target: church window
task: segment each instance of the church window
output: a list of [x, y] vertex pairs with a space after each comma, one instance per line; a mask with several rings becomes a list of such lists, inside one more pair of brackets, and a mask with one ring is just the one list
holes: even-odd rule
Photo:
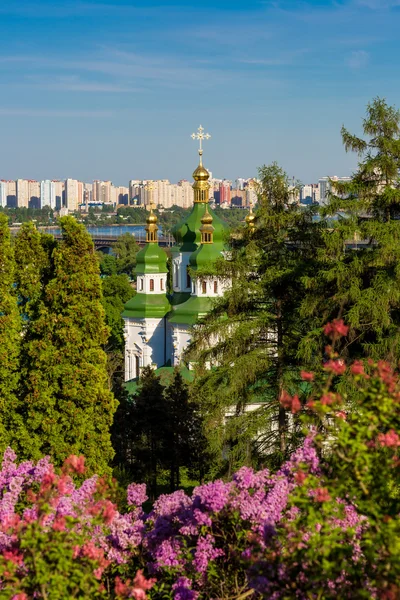
[[189, 267], [187, 267], [186, 270], [186, 287], [189, 288], [191, 287], [191, 278], [189, 272]]
[[207, 285], [206, 281], [202, 281], [202, 293], [205, 294], [207, 293]]
[[218, 293], [218, 285], [217, 281], [214, 281], [214, 293]]
[[135, 358], [135, 377], [139, 377], [140, 373], [140, 369], [139, 356], [136, 355]]
[[142, 277], [139, 281], [140, 291], [143, 291], [143, 279]]
[[164, 289], [164, 283], [162, 278], [160, 281], [160, 290], [163, 291]]
[[178, 266], [175, 262], [174, 266], [175, 270], [175, 287], [178, 287], [179, 285], [179, 275]]
[[154, 291], [154, 279], [150, 279], [150, 291]]

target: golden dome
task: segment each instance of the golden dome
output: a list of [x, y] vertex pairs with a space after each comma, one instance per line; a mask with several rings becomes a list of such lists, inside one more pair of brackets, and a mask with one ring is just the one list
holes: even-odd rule
[[249, 213], [246, 217], [245, 220], [248, 226], [251, 230], [254, 230], [255, 226], [255, 215], [252, 210], [252, 205], [250, 205], [250, 209]]
[[208, 181], [209, 177], [209, 173], [205, 167], [200, 163], [196, 169], [193, 173], [193, 177], [195, 181]]
[[151, 212], [149, 216], [147, 217], [146, 222], [149, 224], [156, 224], [158, 220], [156, 215]]
[[201, 223], [204, 225], [212, 225], [213, 221], [212, 215], [208, 212], [208, 205], [206, 205], [206, 209], [204, 214], [202, 218], [201, 219]]

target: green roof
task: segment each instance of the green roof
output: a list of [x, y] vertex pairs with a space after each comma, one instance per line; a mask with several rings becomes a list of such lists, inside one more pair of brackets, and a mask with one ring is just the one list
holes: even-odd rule
[[192, 296], [185, 302], [177, 306], [170, 314], [168, 318], [169, 322], [174, 323], [192, 325], [196, 323], [198, 319], [204, 316], [212, 309], [213, 303], [211, 298], [207, 297], [202, 297]]
[[[200, 228], [202, 224], [201, 221], [206, 209], [207, 203], [195, 203], [189, 216], [182, 222], [175, 227], [172, 232], [176, 242], [175, 246], [171, 250], [171, 252], [194, 252], [199, 244], [201, 239]], [[224, 247], [224, 235], [228, 228], [227, 224], [223, 221], [209, 208], [207, 208], [213, 219], [214, 234], [213, 235], [214, 243], [221, 252]]]
[[202, 267], [211, 266], [217, 259], [221, 257], [221, 250], [213, 243], [211, 244], [203, 244], [198, 247], [196, 251], [191, 254], [189, 261], [190, 266], [194, 269], [197, 269]]
[[147, 244], [136, 254], [136, 261], [135, 274], [143, 274], [145, 273], [150, 274], [166, 273], [168, 272], [167, 265], [167, 256], [164, 250], [159, 246], [157, 242], [152, 242]]
[[123, 318], [163, 318], [170, 310], [170, 304], [165, 294], [150, 294], [138, 293], [126, 303], [122, 315]]
[[190, 292], [172, 292], [174, 293], [169, 296], [169, 300], [171, 304], [171, 306], [176, 306], [185, 302], [190, 298], [191, 294]]
[[[155, 370], [156, 375], [160, 376], [161, 384], [165, 386], [169, 384], [172, 379], [174, 371], [174, 367], [168, 366], [164, 366]], [[184, 365], [179, 366], [179, 371], [183, 378], [187, 383], [191, 383], [194, 378], [194, 372], [189, 369]], [[124, 385], [129, 394], [132, 394], [136, 392], [139, 383], [138, 378], [136, 378], [124, 383]]]

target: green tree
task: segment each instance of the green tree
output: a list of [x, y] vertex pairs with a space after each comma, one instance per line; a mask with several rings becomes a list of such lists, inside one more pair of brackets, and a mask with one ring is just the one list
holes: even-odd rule
[[17, 302], [17, 297], [14, 285], [15, 273], [15, 265], [10, 233], [8, 226], [7, 218], [4, 214], [0, 214], [0, 452], [4, 452], [5, 448], [10, 441], [11, 430], [15, 428], [16, 411], [20, 369], [19, 360], [20, 352], [21, 324]]
[[[343, 344], [344, 357], [357, 357], [368, 356], [396, 363], [400, 357], [400, 222], [398, 218], [400, 211], [400, 112], [380, 98], [375, 98], [368, 106], [363, 128], [366, 139], [350, 134], [343, 126], [342, 137], [346, 151], [356, 152], [360, 157], [358, 169], [349, 183], [332, 183], [333, 190], [330, 195], [328, 205], [322, 209], [322, 216], [328, 217], [345, 210], [346, 216], [324, 232], [324, 244], [318, 249], [321, 268], [305, 282], [308, 289], [300, 316], [314, 314], [320, 326], [336, 317], [342, 317], [351, 328]], [[320, 335], [321, 328], [314, 328], [304, 339], [302, 348], [308, 359], [319, 355], [322, 339]]]
[[26, 321], [28, 321], [37, 315], [38, 306], [43, 297], [44, 288], [50, 276], [51, 254], [55, 246], [55, 242], [53, 236], [42, 236], [31, 221], [23, 224], [16, 237], [15, 248], [15, 261], [16, 265], [15, 280], [19, 301], [19, 305], [21, 313]]
[[117, 273], [117, 265], [116, 260], [117, 260], [115, 256], [111, 254], [107, 254], [102, 252], [98, 252], [100, 263], [100, 267], [101, 275], [107, 276], [116, 275]]
[[141, 374], [137, 393], [131, 398], [132, 406], [130, 413], [132, 432], [133, 467], [137, 480], [144, 481], [148, 484], [150, 497], [154, 499], [157, 494], [157, 478], [158, 474], [165, 463], [165, 426], [169, 418], [167, 407], [163, 394], [164, 390], [159, 378], [151, 367], [145, 367]]
[[[281, 462], [298, 442], [298, 429], [295, 419], [290, 417], [279, 401], [284, 389], [300, 393], [299, 368], [303, 362], [299, 353], [300, 342], [311, 323], [305, 316], [300, 320], [299, 311], [304, 294], [303, 278], [316, 269], [315, 252], [322, 224], [313, 220], [314, 208], [303, 209], [293, 202], [294, 191], [290, 187], [288, 177], [277, 163], [259, 169], [260, 182], [255, 227], [234, 232], [231, 237], [231, 261], [222, 260], [216, 271], [230, 282], [230, 288], [203, 322], [195, 328], [189, 357], [197, 362], [199, 377], [195, 386], [195, 392], [201, 400], [208, 424], [206, 428], [212, 448], [217, 455], [228, 457], [230, 470], [239, 465], [252, 463], [257, 459]], [[251, 402], [255, 410], [245, 410]]]
[[139, 247], [135, 240], [134, 236], [128, 233], [118, 237], [120, 238], [114, 246], [113, 250], [117, 258], [117, 274], [125, 273], [132, 278], [133, 274], [133, 270], [136, 264], [136, 255], [139, 250]]
[[69, 454], [84, 454], [90, 472], [107, 473], [113, 454], [110, 439], [110, 428], [117, 403], [107, 386], [106, 356], [102, 346], [106, 343], [108, 332], [105, 322], [98, 263], [91, 238], [83, 226], [70, 217], [63, 217], [60, 221], [63, 239], [53, 252], [54, 274], [46, 286], [43, 299], [39, 306], [38, 315], [25, 338], [23, 350], [24, 359], [22, 368], [25, 404], [25, 421], [32, 440], [21, 449], [23, 454], [36, 459], [45, 454], [50, 454], [58, 466]]
[[180, 484], [180, 468], [196, 466], [199, 462], [201, 451], [199, 452], [202, 439], [201, 423], [197, 413], [195, 403], [189, 401], [189, 389], [178, 369], [175, 369], [173, 377], [169, 385], [165, 388], [164, 395], [166, 405], [167, 419], [165, 426], [165, 463], [170, 473], [170, 490], [172, 491], [178, 488]]
[[125, 303], [135, 295], [135, 291], [130, 284], [128, 276], [125, 274], [116, 275], [116, 274], [102, 279], [103, 304], [106, 316], [106, 322], [110, 329], [110, 335], [106, 345], [123, 352], [124, 344], [124, 323], [121, 317]]

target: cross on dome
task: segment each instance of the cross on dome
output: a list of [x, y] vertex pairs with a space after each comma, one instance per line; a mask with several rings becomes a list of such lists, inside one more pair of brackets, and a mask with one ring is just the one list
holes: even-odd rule
[[209, 140], [211, 137], [211, 135], [207, 133], [204, 133], [204, 128], [200, 125], [197, 131], [197, 133], [193, 133], [190, 137], [194, 140], [198, 140], [199, 142], [199, 148], [198, 153], [199, 151], [200, 160], [203, 153], [202, 145], [202, 141], [205, 140]]

